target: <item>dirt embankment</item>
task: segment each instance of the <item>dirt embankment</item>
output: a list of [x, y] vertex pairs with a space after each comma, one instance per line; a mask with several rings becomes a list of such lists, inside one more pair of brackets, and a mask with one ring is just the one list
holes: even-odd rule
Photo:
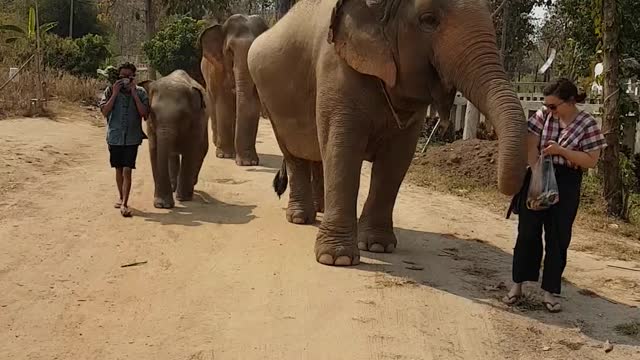
[[[431, 145], [424, 154], [419, 154], [414, 161], [412, 166], [413, 180], [422, 185], [437, 183], [442, 177], [456, 180], [445, 182], [450, 185], [450, 189], [459, 188], [466, 186], [476, 188], [486, 188], [495, 186], [496, 178], [498, 149], [497, 142], [493, 141], [473, 139], [466, 141], [460, 140], [446, 145]], [[422, 172], [423, 176], [417, 174]]]

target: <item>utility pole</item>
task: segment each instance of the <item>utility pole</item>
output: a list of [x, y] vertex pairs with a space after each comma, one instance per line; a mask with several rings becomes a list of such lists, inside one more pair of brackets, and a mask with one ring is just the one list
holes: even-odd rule
[[[155, 20], [153, 12], [153, 0], [145, 0], [145, 6], [146, 14], [145, 12], [146, 30], [146, 40], [149, 41], [152, 39], [155, 33]], [[147, 64], [148, 77], [150, 80], [154, 80], [157, 78], [155, 69], [150, 65], [152, 64]]]
[[73, 30], [74, 12], [74, 0], [70, 0], [70, 12], [69, 31], [69, 38], [73, 39]]
[[617, 0], [603, 0], [602, 15], [602, 32], [604, 79], [603, 93], [604, 99], [603, 105], [604, 113], [602, 125], [602, 131], [605, 135], [608, 146], [602, 151], [601, 160], [599, 166], [603, 176], [604, 196], [607, 203], [607, 210], [610, 215], [625, 217], [623, 186], [619, 162], [619, 132], [620, 128], [619, 109], [619, 64], [620, 66], [618, 45], [619, 39], [619, 19], [617, 13]]
[[503, 2], [504, 6], [502, 15], [502, 19], [501, 42], [501, 54], [504, 66], [504, 63], [506, 58], [505, 53], [506, 49], [507, 33], [507, 25], [509, 13], [509, 5], [507, 1], [506, 0]]
[[38, 1], [36, 0], [35, 3], [35, 16], [36, 38], [36, 63], [38, 84], [37, 85], [37, 92], [38, 92], [35, 106], [39, 116], [44, 112], [44, 107], [43, 107], [45, 99], [42, 71], [42, 59], [41, 52], [40, 33], [39, 12]]

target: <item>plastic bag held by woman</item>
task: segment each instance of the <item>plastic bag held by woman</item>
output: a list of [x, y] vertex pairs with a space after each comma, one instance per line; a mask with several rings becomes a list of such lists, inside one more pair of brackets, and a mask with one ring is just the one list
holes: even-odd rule
[[559, 193], [555, 175], [554, 168], [551, 157], [542, 155], [532, 169], [532, 172], [526, 205], [529, 210], [544, 210], [559, 202]]

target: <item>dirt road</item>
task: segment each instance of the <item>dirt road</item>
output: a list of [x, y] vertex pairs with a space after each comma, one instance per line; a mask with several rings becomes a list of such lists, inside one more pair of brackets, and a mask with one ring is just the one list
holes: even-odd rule
[[[515, 224], [461, 200], [407, 185], [402, 188], [394, 217], [400, 243], [397, 253], [385, 255], [362, 253], [362, 265], [352, 268], [333, 268], [316, 264], [313, 255], [315, 226], [295, 226], [285, 221], [286, 196], [280, 201], [271, 189], [271, 180], [282, 159], [267, 121], [260, 125], [258, 148], [263, 166], [240, 169], [231, 160], [217, 160], [211, 150], [206, 159], [194, 202], [180, 204], [172, 211], [153, 208], [153, 187], [146, 143], [141, 147], [131, 202], [135, 217], [126, 220], [112, 206], [116, 194], [99, 116], [87, 111], [54, 120], [24, 119], [0, 121], [0, 359], [459, 359], [640, 359], [640, 339], [615, 332], [614, 326], [640, 319], [640, 273], [608, 267], [607, 264], [637, 267], [572, 251], [566, 276], [564, 313], [550, 315], [539, 304], [539, 293], [515, 309], [507, 308], [498, 301], [510, 276], [510, 256]], [[366, 196], [368, 168], [365, 164], [360, 201]], [[607, 339], [615, 346], [607, 355], [602, 346]], [[410, 261], [425, 269], [410, 271]], [[136, 266], [120, 267], [135, 262], [147, 262]]]

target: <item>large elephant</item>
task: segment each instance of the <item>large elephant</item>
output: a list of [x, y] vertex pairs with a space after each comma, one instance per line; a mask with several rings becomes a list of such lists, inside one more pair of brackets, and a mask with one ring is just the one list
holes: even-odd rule
[[183, 70], [177, 70], [155, 81], [146, 81], [140, 84], [148, 91], [151, 111], [147, 124], [149, 143], [150, 158], [155, 187], [154, 196], [154, 206], [158, 208], [172, 208], [175, 204], [173, 191], [179, 201], [188, 201], [192, 199], [194, 190], [203, 161], [208, 151], [208, 126], [207, 99], [204, 88]]
[[[457, 88], [492, 121], [499, 137], [498, 187], [503, 194], [514, 194], [521, 188], [526, 168], [526, 119], [521, 105], [506, 76], [496, 44], [495, 32], [485, 0], [301, 0], [277, 23], [254, 42], [248, 54], [249, 68], [285, 159], [286, 167], [274, 178], [274, 186], [281, 194], [288, 169], [291, 188], [287, 218], [308, 221], [313, 220], [313, 167], [321, 161], [324, 173], [324, 217], [315, 242], [316, 261], [329, 265], [354, 265], [359, 263], [359, 251], [392, 252], [398, 244], [393, 229], [392, 214], [398, 191], [412, 159], [428, 105], [434, 104], [442, 115], [448, 115]], [[356, 210], [362, 160], [373, 162], [369, 194], [358, 223]]]
[[229, 17], [222, 25], [215, 24], [204, 30], [200, 37], [200, 42], [203, 53], [201, 68], [206, 83], [208, 94], [213, 104], [209, 112], [213, 130], [213, 141], [216, 147], [216, 156], [220, 158], [235, 158], [237, 165], [242, 166], [258, 165], [259, 161], [255, 146], [258, 124], [260, 116], [261, 104], [247, 65], [247, 53], [254, 40], [269, 28], [261, 16], [236, 14]]

